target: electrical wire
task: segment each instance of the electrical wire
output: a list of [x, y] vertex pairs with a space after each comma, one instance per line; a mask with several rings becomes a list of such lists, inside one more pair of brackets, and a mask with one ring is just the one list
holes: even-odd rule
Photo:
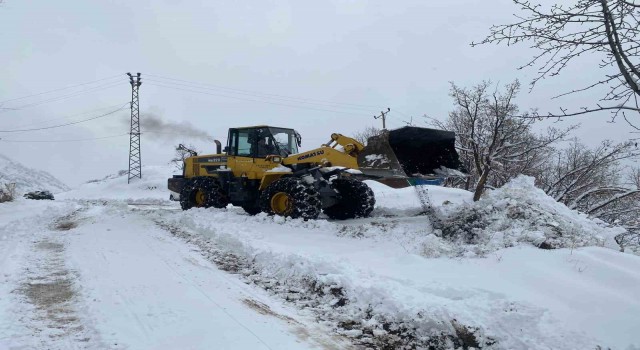
[[45, 127], [26, 129], [2, 130], [0, 130], [0, 133], [8, 133], [19, 132], [34, 131], [51, 129], [56, 128], [73, 125], [93, 120], [105, 117], [113, 114], [119, 111], [123, 110], [128, 103], [119, 108], [104, 114], [90, 118], [72, 122], [51, 126]]
[[[245, 94], [260, 97], [266, 97], [270, 96], [292, 100], [318, 102], [327, 104], [340, 105], [351, 106], [369, 109], [373, 108], [375, 109], [379, 109], [379, 106], [366, 105], [349, 103], [343, 103], [337, 102], [318, 99], [301, 98], [283, 95], [273, 94], [258, 92], [227, 87], [205, 83], [203, 83], [174, 78], [166, 77], [150, 74], [146, 74], [146, 76], [158, 78], [173, 81], [177, 81], [185, 83], [193, 84], [197, 85], [213, 87], [213, 88], [231, 91], [234, 91]], [[163, 82], [166, 83], [174, 83], [172, 82]]]
[[42, 95], [46, 94], [74, 88], [81, 86], [83, 86], [93, 84], [97, 82], [102, 81], [113, 79], [117, 77], [121, 77], [120, 73], [119, 75], [109, 77], [96, 80], [75, 85], [62, 88], [55, 89], [43, 92], [16, 98], [0, 101], [0, 104], [24, 99], [28, 98]]
[[350, 114], [354, 115], [365, 116], [365, 113], [358, 113], [342, 111], [331, 110], [320, 108], [293, 105], [274, 102], [264, 101], [228, 95], [216, 94], [213, 93], [195, 90], [179, 88], [174, 86], [164, 85], [159, 84], [155, 83], [146, 83], [149, 85], [163, 87], [177, 90], [190, 92], [221, 97], [236, 99], [241, 100], [261, 103], [284, 106], [288, 107], [313, 110], [344, 114]]
[[94, 87], [84, 90], [61, 96], [58, 96], [47, 100], [35, 102], [33, 103], [20, 106], [14, 108], [14, 110], [18, 110], [35, 106], [47, 103], [54, 102], [74, 97], [85, 93], [103, 90], [117, 86], [121, 86], [122, 82], [114, 82]]
[[[22, 128], [25, 127], [35, 125], [39, 125], [44, 123], [56, 121], [61, 120], [65, 120], [72, 117], [75, 117], [89, 114], [93, 112], [122, 106], [123, 104], [124, 103], [119, 103], [112, 105], [103, 107], [90, 110], [75, 114], [57, 118], [51, 119], [41, 120], [25, 124], [22, 124], [16, 127]], [[131, 102], [126, 102], [124, 104], [128, 104]]]
[[[312, 102], [312, 100], [284, 97], [277, 95], [258, 93], [252, 93], [240, 91], [236, 93], [236, 89], [216, 88], [206, 87], [190, 84], [171, 82], [147, 78], [145, 82], [153, 82], [160, 83], [206, 90], [216, 91], [223, 90], [222, 92], [234, 94], [242, 95], [264, 99], [276, 100], [293, 103], [315, 105], [323, 107], [342, 109], [349, 109], [361, 111], [370, 111], [373, 107], [343, 106], [343, 104], [331, 102]], [[234, 90], [232, 91], [224, 91], [225, 90]]]
[[130, 135], [130, 133], [126, 133], [124, 134], [114, 135], [102, 137], [94, 138], [81, 139], [61, 140], [8, 140], [0, 138], [0, 142], [7, 142], [28, 143], [39, 143], [43, 142], [48, 143], [71, 142], [78, 142], [98, 140], [114, 138], [119, 137], [126, 136]]

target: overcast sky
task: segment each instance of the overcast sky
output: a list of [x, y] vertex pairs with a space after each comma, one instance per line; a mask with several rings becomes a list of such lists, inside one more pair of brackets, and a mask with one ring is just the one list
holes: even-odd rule
[[[450, 80], [461, 86], [469, 86], [486, 79], [504, 83], [520, 78], [525, 88], [517, 100], [523, 110], [530, 108], [557, 111], [557, 106], [578, 107], [593, 103], [599, 97], [596, 91], [555, 101], [549, 97], [596, 80], [602, 73], [592, 69], [598, 58], [585, 58], [556, 78], [542, 81], [531, 94], [525, 86], [535, 74], [535, 70], [517, 70], [533, 53], [525, 47], [487, 46], [472, 48], [468, 43], [483, 39], [492, 23], [508, 23], [517, 9], [510, 0], [392, 1], [285, 1], [155, 1], [145, 0], [81, 1], [5, 0], [0, 7], [0, 102], [0, 130], [35, 128], [90, 118], [111, 112], [130, 100], [131, 90], [124, 72], [142, 72], [143, 84], [140, 89], [141, 112], [161, 118], [168, 123], [186, 123], [225, 142], [228, 127], [264, 124], [295, 128], [302, 134], [305, 150], [327, 141], [332, 131], [350, 135], [370, 125], [381, 126], [372, 116], [390, 106], [388, 127], [398, 127], [411, 118], [419, 124], [422, 115], [444, 118], [453, 106], [448, 94]], [[70, 140], [115, 136], [128, 132], [128, 109], [92, 121], [62, 128], [16, 133], [0, 133], [0, 152], [28, 166], [44, 169], [71, 186], [128, 168], [129, 137], [125, 136], [80, 142], [8, 142]], [[180, 142], [193, 143], [204, 151], [214, 152], [214, 145], [194, 137], [147, 133], [142, 138], [142, 165], [166, 164], [173, 154], [172, 146]], [[606, 138], [622, 141], [630, 136], [625, 123], [609, 124], [607, 114], [583, 116], [561, 123], [560, 127], [579, 122], [584, 126], [575, 134], [588, 144], [595, 144]], [[95, 83], [26, 98], [20, 97], [99, 80]], [[197, 83], [209, 84], [204, 90]]]

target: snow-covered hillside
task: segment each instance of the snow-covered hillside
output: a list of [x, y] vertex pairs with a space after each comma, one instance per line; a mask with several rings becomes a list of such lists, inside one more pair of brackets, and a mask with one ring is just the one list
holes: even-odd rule
[[18, 194], [38, 190], [47, 190], [56, 193], [69, 190], [68, 186], [48, 173], [44, 171], [27, 167], [1, 154], [0, 155], [0, 185], [7, 183], [15, 183]]
[[94, 200], [100, 199], [125, 201], [131, 203], [161, 203], [169, 200], [169, 193], [167, 189], [167, 179], [177, 172], [170, 166], [145, 166], [142, 171], [143, 176], [142, 180], [138, 178], [132, 179], [132, 183], [128, 183], [128, 177], [126, 169], [117, 173], [108, 175], [101, 179], [92, 180], [79, 186], [76, 188], [67, 192], [59, 194], [56, 198], [63, 199]]
[[[94, 348], [289, 349], [352, 349], [356, 345], [375, 349], [454, 348], [514, 349], [640, 349], [640, 335], [635, 331], [640, 321], [640, 257], [618, 252], [608, 239], [617, 232], [550, 200], [524, 177], [472, 204], [469, 191], [430, 186], [425, 187], [445, 226], [436, 229], [422, 210], [414, 188], [394, 189], [370, 181], [378, 202], [371, 218], [332, 222], [323, 216], [313, 222], [261, 215], [249, 216], [241, 208], [180, 210], [178, 203], [169, 201], [165, 180], [174, 172], [168, 167], [144, 167], [143, 178], [128, 185], [126, 174], [116, 174], [59, 195], [60, 201], [44, 203], [21, 201], [0, 207], [0, 263], [0, 347]], [[32, 292], [36, 285], [55, 282], [67, 286], [70, 297], [47, 306]], [[74, 319], [66, 325], [58, 322], [62, 316]], [[51, 260], [54, 269], [42, 265]]]

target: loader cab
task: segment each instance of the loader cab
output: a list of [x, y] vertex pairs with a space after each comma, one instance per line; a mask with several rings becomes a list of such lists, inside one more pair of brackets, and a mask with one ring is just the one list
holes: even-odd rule
[[229, 129], [228, 142], [226, 149], [227, 154], [233, 156], [256, 158], [263, 158], [269, 155], [278, 155], [282, 157], [286, 157], [292, 154], [298, 153], [298, 148], [300, 145], [300, 136], [296, 131], [292, 129], [264, 126], [255, 126], [257, 127], [235, 128]]

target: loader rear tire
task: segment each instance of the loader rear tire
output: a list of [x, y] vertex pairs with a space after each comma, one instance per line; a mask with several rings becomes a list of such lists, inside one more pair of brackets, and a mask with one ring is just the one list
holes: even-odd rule
[[341, 220], [364, 217], [368, 217], [374, 208], [375, 202], [375, 197], [373, 192], [368, 185], [358, 180], [348, 178], [334, 179], [332, 183], [334, 189], [339, 193], [339, 199], [338, 203], [328, 208], [324, 208], [324, 213], [331, 219]]
[[272, 183], [261, 193], [260, 200], [260, 209], [270, 215], [277, 215], [294, 218], [302, 218], [305, 220], [316, 219], [321, 211], [321, 202], [319, 193], [316, 189], [299, 178], [291, 177], [287, 177], [276, 180]]
[[228, 197], [224, 192], [222, 188], [216, 179], [209, 177], [196, 177], [189, 180], [184, 186], [180, 194], [180, 202], [182, 210], [187, 210], [194, 207], [207, 208], [211, 207], [218, 208], [225, 208], [229, 203]]
[[260, 208], [260, 207], [252, 205], [251, 206], [247, 205], [246, 206], [242, 206], [242, 207], [247, 214], [252, 215], [250, 216], [256, 215], [262, 211]]

